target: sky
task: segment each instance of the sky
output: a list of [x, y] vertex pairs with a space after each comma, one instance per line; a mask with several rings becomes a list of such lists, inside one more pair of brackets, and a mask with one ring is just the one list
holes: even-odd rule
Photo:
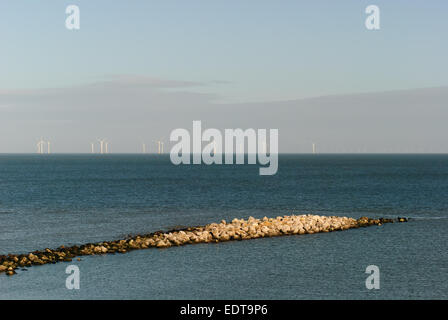
[[[207, 124], [224, 127], [278, 128], [281, 152], [308, 152], [311, 141], [317, 143], [323, 152], [448, 152], [448, 146], [442, 139], [447, 134], [439, 117], [446, 117], [448, 80], [447, 1], [423, 1], [385, 0], [305, 1], [230, 0], [222, 1], [191, 0], [77, 1], [12, 1], [0, 0], [0, 142], [0, 153], [17, 152], [34, 152], [37, 139], [42, 137], [53, 142], [55, 152], [89, 152], [91, 142], [100, 137], [108, 139], [113, 152], [138, 152], [142, 141], [152, 146], [158, 138], [167, 141], [170, 132], [177, 127], [190, 128], [193, 120], [204, 120]], [[70, 31], [65, 28], [65, 7], [72, 4], [80, 6], [81, 30]], [[370, 3], [380, 7], [381, 29], [372, 31], [365, 28], [366, 8]], [[301, 126], [291, 124], [291, 113]], [[273, 109], [284, 118], [272, 117]], [[408, 121], [392, 117], [391, 113]], [[370, 124], [360, 128], [361, 123]]]

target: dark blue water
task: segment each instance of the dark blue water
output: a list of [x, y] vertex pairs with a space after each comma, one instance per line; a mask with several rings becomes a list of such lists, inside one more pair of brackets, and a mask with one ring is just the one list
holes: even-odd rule
[[[162, 250], [155, 249], [136, 251], [123, 255], [86, 257], [74, 262], [81, 269], [81, 290], [66, 290], [65, 285], [67, 263], [30, 268], [11, 278], [0, 274], [0, 298], [71, 298], [194, 299], [199, 298], [234, 299], [415, 299], [448, 299], [448, 213], [448, 155], [281, 155], [277, 176], [258, 176], [258, 165], [173, 166], [166, 155], [0, 155], [0, 254], [26, 252], [44, 248], [121, 238], [129, 234], [145, 233], [177, 226], [198, 225], [225, 219], [300, 214], [342, 215], [354, 217], [412, 217], [411, 222], [330, 233], [178, 247]], [[372, 263], [380, 268], [380, 290], [367, 290], [365, 286], [365, 268]]]

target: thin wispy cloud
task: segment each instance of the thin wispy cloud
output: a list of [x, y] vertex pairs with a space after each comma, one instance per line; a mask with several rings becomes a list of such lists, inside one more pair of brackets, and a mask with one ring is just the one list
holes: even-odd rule
[[152, 88], [183, 88], [200, 87], [206, 85], [206, 83], [190, 81], [172, 80], [157, 78], [150, 77], [141, 75], [123, 74], [112, 74], [103, 76], [102, 79], [98, 84], [102, 83], [117, 84], [123, 86], [146, 86]]

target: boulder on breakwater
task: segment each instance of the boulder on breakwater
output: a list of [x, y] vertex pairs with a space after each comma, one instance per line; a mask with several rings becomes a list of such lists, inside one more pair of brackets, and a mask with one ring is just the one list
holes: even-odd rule
[[87, 244], [69, 247], [61, 246], [55, 249], [46, 249], [25, 254], [16, 254], [0, 255], [0, 272], [9, 275], [15, 275], [15, 269], [51, 263], [68, 262], [78, 256], [123, 253], [134, 250], [154, 247], [159, 248], [164, 248], [189, 244], [219, 242], [234, 240], [243, 240], [286, 235], [298, 235], [337, 231], [376, 225], [380, 226], [385, 223], [402, 222], [408, 222], [407, 218], [389, 219], [384, 218], [374, 219], [363, 217], [356, 219], [345, 217], [309, 215], [291, 215], [282, 217], [257, 219], [250, 216], [247, 220], [241, 219], [233, 219], [230, 223], [223, 220], [219, 223], [212, 223], [204, 226], [192, 227], [165, 232], [161, 231], [145, 235], [138, 235], [126, 239]]

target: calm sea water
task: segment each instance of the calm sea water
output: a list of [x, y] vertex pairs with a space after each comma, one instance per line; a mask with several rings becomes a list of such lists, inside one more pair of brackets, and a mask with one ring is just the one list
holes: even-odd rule
[[[29, 268], [12, 277], [0, 275], [0, 298], [67, 299], [364, 299], [448, 299], [448, 155], [281, 155], [278, 174], [274, 176], [258, 176], [258, 165], [173, 166], [168, 156], [140, 155], [0, 155], [0, 254], [26, 252], [45, 248], [122, 238], [129, 234], [144, 233], [181, 226], [200, 225], [225, 219], [300, 214], [342, 215], [354, 217], [411, 217], [411, 222], [329, 233], [177, 247], [163, 250], [153, 249], [136, 251], [122, 255], [83, 257], [81, 262], [63, 263]], [[72, 263], [79, 266], [81, 273], [81, 290], [65, 289], [65, 268]], [[380, 268], [380, 290], [367, 290], [365, 286], [365, 268], [373, 264]]]

